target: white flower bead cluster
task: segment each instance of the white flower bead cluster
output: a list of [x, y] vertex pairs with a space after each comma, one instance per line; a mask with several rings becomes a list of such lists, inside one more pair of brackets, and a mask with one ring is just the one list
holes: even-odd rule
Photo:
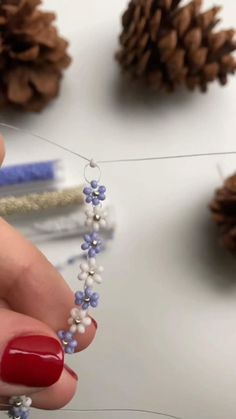
[[101, 275], [104, 270], [103, 266], [98, 266], [95, 258], [91, 258], [86, 262], [84, 262], [80, 264], [80, 271], [78, 275], [78, 279], [81, 281], [85, 281], [85, 286], [93, 287], [94, 283], [99, 284], [103, 283], [102, 282], [102, 277]]
[[94, 207], [91, 209], [87, 209], [85, 212], [87, 218], [85, 223], [87, 227], [92, 227], [94, 231], [98, 232], [100, 229], [101, 228], [105, 228], [107, 225], [107, 220], [108, 212], [104, 209], [101, 207]]
[[90, 325], [91, 325], [92, 320], [91, 319], [88, 315], [87, 317], [87, 312], [84, 310], [76, 308], [73, 308], [70, 313], [72, 315], [71, 316], [68, 321], [68, 324], [71, 325], [70, 330], [71, 333], [75, 333], [77, 332], [82, 334], [85, 333], [86, 327]]

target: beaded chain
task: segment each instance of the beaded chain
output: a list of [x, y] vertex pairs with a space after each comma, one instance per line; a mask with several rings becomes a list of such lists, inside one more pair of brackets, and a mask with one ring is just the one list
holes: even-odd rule
[[[75, 292], [75, 307], [71, 309], [68, 321], [68, 330], [59, 330], [58, 336], [66, 354], [73, 354], [79, 345], [79, 341], [76, 340], [75, 335], [85, 333], [86, 329], [92, 322], [89, 312], [90, 308], [97, 308], [99, 300], [99, 294], [94, 291], [94, 286], [102, 283], [102, 277], [103, 267], [97, 264], [96, 256], [101, 252], [103, 245], [98, 233], [101, 227], [106, 227], [107, 223], [107, 211], [103, 208], [102, 203], [106, 198], [106, 186], [100, 185], [101, 171], [98, 165], [92, 160], [85, 166], [84, 175], [87, 186], [84, 187], [83, 192], [86, 206], [85, 213], [85, 225], [91, 229], [89, 233], [84, 235], [84, 241], [81, 247], [85, 254], [85, 259], [80, 265], [80, 269], [78, 275], [78, 280], [83, 284], [82, 289]], [[28, 419], [30, 406], [33, 400], [26, 396], [20, 396], [18, 397], [12, 397], [9, 401], [10, 407], [8, 411], [8, 416], [12, 419]], [[99, 172], [98, 179], [89, 180], [86, 175], [88, 168], [96, 168]]]
[[[81, 249], [85, 252], [86, 260], [81, 263], [78, 278], [83, 284], [83, 290], [79, 290], [75, 292], [75, 305], [77, 306], [70, 311], [70, 316], [68, 320], [69, 330], [59, 330], [58, 335], [66, 354], [73, 354], [79, 344], [75, 338], [75, 333], [83, 334], [92, 321], [89, 315], [89, 308], [97, 308], [99, 300], [99, 294], [94, 291], [94, 286], [102, 283], [102, 277], [103, 267], [97, 264], [96, 257], [102, 250], [102, 242], [98, 234], [100, 227], [105, 227], [107, 223], [107, 212], [103, 208], [102, 203], [106, 198], [106, 187], [100, 184], [101, 172], [99, 166], [92, 160], [86, 165], [84, 174], [85, 180], [88, 185], [82, 190], [85, 197], [86, 208], [85, 213], [86, 217], [85, 224], [90, 229], [90, 233], [85, 234]], [[89, 181], [86, 175], [87, 168], [96, 168], [99, 172], [99, 178]]]

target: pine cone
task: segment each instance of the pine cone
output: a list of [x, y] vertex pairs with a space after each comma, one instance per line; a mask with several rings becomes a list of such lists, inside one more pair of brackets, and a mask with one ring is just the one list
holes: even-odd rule
[[12, 105], [22, 109], [34, 111], [39, 111], [53, 98], [57, 96], [63, 69], [69, 65], [70, 59], [66, 52], [68, 43], [58, 35], [57, 30], [53, 24], [55, 18], [55, 14], [38, 10], [37, 6], [41, 3], [41, 0], [1, 0], [0, 5], [0, 106]]
[[219, 21], [218, 14], [221, 8], [216, 6], [205, 12], [201, 12], [202, 0], [194, 0], [185, 6], [180, 7], [181, 0], [131, 0], [127, 9], [122, 18], [123, 31], [120, 37], [121, 48], [115, 56], [124, 72], [134, 79], [141, 79], [154, 89], [161, 90], [173, 91], [177, 85], [184, 84], [192, 91], [198, 85], [202, 91], [206, 91], [208, 83], [218, 79], [223, 86], [227, 83], [227, 75], [236, 72], [236, 60], [231, 53], [236, 49], [235, 30], [223, 30], [215, 33], [214, 29]]
[[236, 254], [236, 173], [225, 181], [223, 186], [219, 189], [216, 192], [214, 199], [210, 205], [210, 208], [212, 212], [214, 222], [219, 226], [220, 232], [220, 243], [226, 248], [230, 251]]

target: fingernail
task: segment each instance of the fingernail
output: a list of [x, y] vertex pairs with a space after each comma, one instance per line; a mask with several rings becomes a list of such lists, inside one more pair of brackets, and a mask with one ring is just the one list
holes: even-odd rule
[[98, 326], [98, 325], [95, 319], [93, 318], [92, 317], [92, 322], [97, 330]]
[[65, 363], [64, 367], [69, 374], [77, 381], [78, 381], [78, 377], [76, 373], [67, 365]]
[[10, 341], [5, 349], [2, 357], [0, 374], [3, 381], [14, 384], [25, 385], [31, 387], [48, 387], [58, 381], [63, 370], [64, 358], [64, 353], [60, 344], [56, 339], [45, 336], [19, 336]]

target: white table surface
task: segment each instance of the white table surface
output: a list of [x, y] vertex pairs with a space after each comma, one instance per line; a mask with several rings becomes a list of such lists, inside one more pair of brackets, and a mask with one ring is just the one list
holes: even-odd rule
[[[118, 226], [115, 240], [102, 259], [106, 267], [106, 278], [102, 290], [102, 304], [96, 313], [99, 325], [96, 341], [87, 351], [69, 359], [72, 367], [79, 372], [79, 390], [70, 408], [130, 408], [156, 410], [170, 413], [185, 419], [234, 419], [236, 415], [236, 260], [218, 248], [214, 229], [207, 208], [215, 187], [220, 183], [217, 164], [221, 166], [224, 176], [235, 170], [235, 157], [218, 157], [103, 165], [103, 181], [107, 184], [111, 200], [115, 207]], [[40, 114], [1, 113], [1, 120], [38, 133], [89, 157], [98, 159], [126, 158], [235, 150], [235, 110], [236, 79], [232, 79], [225, 89], [213, 84], [208, 95], [181, 93], [172, 96], [146, 97], [134, 93], [123, 81], [113, 57], [117, 44], [117, 37], [120, 30], [119, 16], [127, 0], [72, 0], [45, 0], [45, 8], [57, 11], [60, 30], [71, 42], [70, 50], [74, 62], [65, 74], [60, 97]], [[33, 141], [29, 137], [5, 131], [7, 143], [7, 163], [50, 157], [66, 157], [79, 181], [82, 177], [83, 162], [41, 142]], [[63, 260], [78, 250], [78, 240], [45, 244], [40, 247], [53, 263]], [[225, 26], [235, 25], [236, 0], [225, 0], [224, 18]], [[68, 282], [75, 288], [76, 268], [65, 271]], [[32, 418], [43, 417], [41, 413], [33, 412]], [[123, 413], [113, 418], [132, 418]], [[57, 411], [46, 416], [60, 418]], [[67, 413], [66, 417], [73, 419], [73, 413]]]

